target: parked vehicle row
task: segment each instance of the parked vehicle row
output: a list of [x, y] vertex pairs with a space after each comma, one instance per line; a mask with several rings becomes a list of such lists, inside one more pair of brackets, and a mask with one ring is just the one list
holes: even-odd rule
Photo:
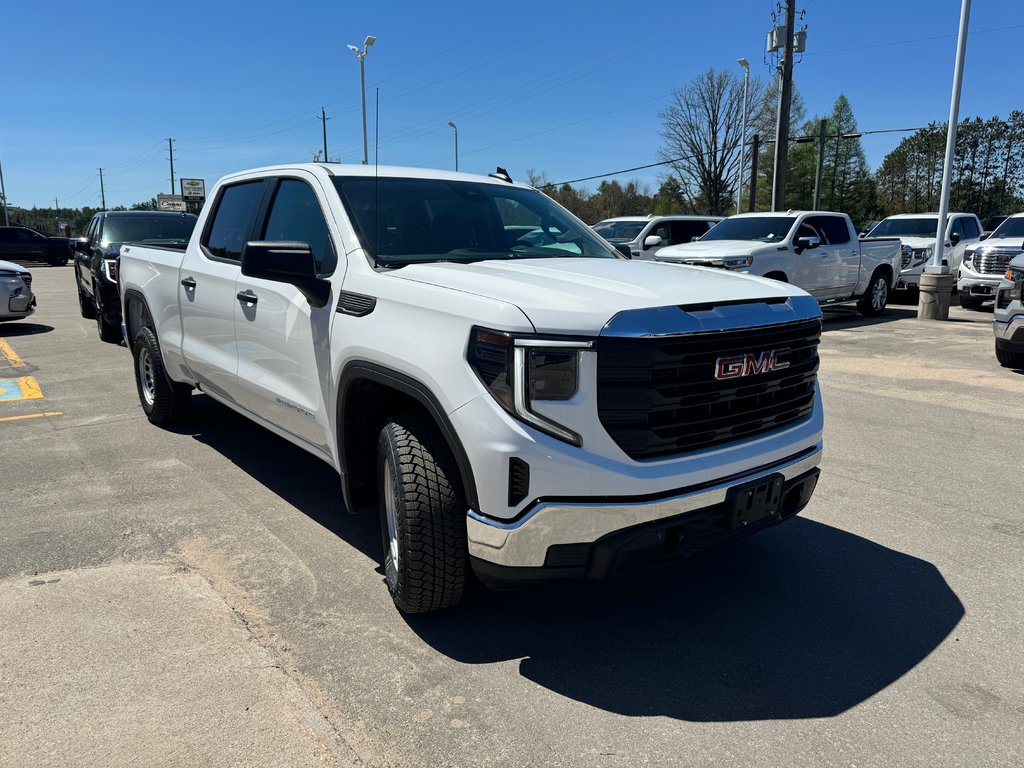
[[[919, 286], [921, 274], [932, 257], [937, 246], [938, 213], [924, 214], [902, 214], [891, 216], [883, 220], [867, 234], [869, 238], [886, 237], [899, 237], [903, 245], [901, 268], [896, 288], [900, 290], [915, 289]], [[958, 273], [967, 248], [979, 242], [982, 235], [981, 223], [975, 214], [957, 213], [948, 213], [943, 252], [943, 265], [947, 266], [954, 276]]]
[[965, 252], [963, 261], [957, 274], [957, 285], [961, 306], [971, 309], [979, 309], [984, 301], [995, 298], [1001, 279], [1005, 273], [1011, 260], [1024, 251], [1024, 213], [1019, 213], [1005, 218], [988, 237], [981, 242], [969, 246]]
[[489, 585], [611, 575], [659, 565], [785, 520], [806, 506], [817, 483], [823, 418], [817, 379], [820, 312], [817, 301], [793, 285], [731, 272], [625, 259], [581, 221], [536, 190], [507, 178], [405, 168], [304, 164], [232, 174], [216, 184], [185, 249], [127, 243], [120, 249], [120, 291], [140, 401], [151, 422], [165, 425], [185, 417], [195, 388], [320, 458], [338, 470], [347, 508], [379, 507], [385, 581], [397, 606], [406, 613], [434, 610], [458, 603], [471, 572]]
[[695, 242], [664, 248], [657, 255], [657, 260], [697, 266], [720, 268], [765, 277], [799, 286], [821, 303], [856, 301], [861, 312], [866, 315], [876, 315], [883, 311], [900, 270], [901, 243], [898, 238], [859, 239], [852, 222], [846, 214], [815, 211], [814, 212], [750, 213], [728, 217]]

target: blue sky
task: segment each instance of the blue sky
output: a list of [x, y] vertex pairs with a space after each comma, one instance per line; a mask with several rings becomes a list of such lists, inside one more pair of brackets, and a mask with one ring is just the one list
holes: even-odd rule
[[[175, 138], [175, 176], [205, 178], [208, 189], [219, 176], [236, 170], [279, 162], [308, 161], [322, 145], [320, 107], [326, 108], [329, 156], [359, 163], [362, 155], [358, 62], [345, 45], [377, 36], [366, 60], [370, 160], [374, 158], [375, 93], [379, 90], [380, 163], [446, 168], [454, 166], [452, 120], [459, 124], [460, 170], [487, 173], [500, 164], [521, 180], [531, 167], [557, 182], [654, 162], [660, 143], [658, 114], [672, 91], [708, 67], [736, 69], [739, 56], [751, 61], [753, 75], [771, 76], [762, 54], [774, 4], [766, 0], [715, 2], [630, 2], [527, 0], [516, 2], [266, 2], [262, 0], [178, 0], [174, 3], [62, 2], [8, 4], [4, 9], [4, 107], [0, 112], [0, 159], [10, 203], [27, 207], [100, 205], [98, 167], [104, 167], [107, 205], [130, 204], [170, 190], [166, 137]], [[809, 114], [827, 113], [839, 92], [847, 94], [862, 130], [915, 127], [947, 119], [960, 0], [802, 0], [808, 32], [807, 52], [794, 73]], [[1003, 116], [1024, 105], [1021, 94], [1024, 5], [1020, 0], [974, 2], [960, 116]], [[899, 142], [900, 133], [863, 138], [872, 168]], [[657, 170], [618, 177], [637, 177], [656, 188]]]

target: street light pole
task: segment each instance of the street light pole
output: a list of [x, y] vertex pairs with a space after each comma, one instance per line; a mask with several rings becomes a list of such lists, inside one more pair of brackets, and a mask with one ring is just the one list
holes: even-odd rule
[[363, 159], [363, 164], [368, 164], [368, 149], [366, 115], [366, 104], [364, 63], [368, 48], [375, 43], [376, 38], [372, 35], [365, 38], [362, 50], [357, 46], [349, 44], [347, 48], [355, 53], [360, 65], [361, 100], [362, 108], [362, 121], [363, 143], [364, 152]]
[[745, 69], [743, 89], [742, 122], [740, 141], [740, 148], [741, 152], [738, 171], [738, 175], [736, 199], [736, 213], [739, 214], [741, 207], [742, 189], [744, 177], [747, 110], [747, 101], [750, 69], [749, 68], [749, 62], [744, 58], [740, 58], [737, 63]]
[[458, 129], [456, 124], [452, 121], [448, 121], [449, 126], [454, 129], [454, 138], [455, 160], [455, 169], [456, 173], [459, 169], [458, 152]]
[[2, 205], [3, 216], [4, 222], [4, 226], [9, 226], [8, 212], [7, 207], [6, 196], [2, 171], [2, 164], [0, 164], [0, 205]]
[[960, 99], [970, 13], [971, 0], [962, 0], [947, 135], [936, 237], [936, 244], [931, 261], [925, 268], [920, 280], [918, 318], [948, 320], [949, 299], [955, 280], [948, 266], [943, 266], [943, 254], [945, 245], [952, 170], [955, 154]]

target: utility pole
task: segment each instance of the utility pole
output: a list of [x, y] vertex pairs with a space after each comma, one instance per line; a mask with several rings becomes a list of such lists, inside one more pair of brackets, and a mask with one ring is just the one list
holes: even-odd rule
[[171, 189], [170, 194], [175, 195], [175, 188], [174, 181], [175, 183], [173, 152], [173, 139], [168, 137], [170, 168], [170, 179]]
[[370, 35], [365, 38], [362, 50], [354, 45], [347, 45], [348, 49], [354, 52], [359, 61], [360, 69], [360, 80], [362, 112], [363, 145], [364, 151], [363, 160], [363, 164], [368, 164], [368, 150], [366, 120], [365, 74], [364, 67], [364, 61], [369, 48], [377, 41], [375, 36]]
[[103, 176], [103, 169], [99, 168], [100, 183], [101, 189], [101, 209], [106, 210], [105, 196]]
[[795, 13], [795, 0], [786, 0], [783, 57], [778, 70], [780, 87], [780, 92], [777, 122], [773, 182], [772, 211], [784, 210], [786, 206], [785, 202], [786, 180], [788, 165], [787, 153], [789, 140], [793, 66]]
[[760, 145], [760, 139], [759, 135], [755, 133], [752, 138], [751, 173], [749, 205], [748, 212], [754, 212], [755, 208], [756, 193], [757, 189], [758, 161]]
[[813, 210], [820, 210], [820, 205], [825, 147], [827, 120], [822, 118], [820, 125], [818, 143], [818, 156], [815, 179]]
[[327, 145], [326, 122], [331, 118], [327, 118], [323, 106], [321, 109], [321, 119], [323, 127], [323, 158], [325, 163], [329, 161]]
[[9, 223], [5, 190], [4, 186], [2, 170], [2, 164], [0, 164], [0, 204], [2, 204], [4, 224], [4, 226], [9, 226]]

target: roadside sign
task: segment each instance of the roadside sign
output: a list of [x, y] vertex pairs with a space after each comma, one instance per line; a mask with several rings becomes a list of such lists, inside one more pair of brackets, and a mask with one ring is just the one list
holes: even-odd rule
[[187, 212], [187, 206], [182, 196], [177, 195], [157, 194], [157, 203], [158, 209], [164, 211]]
[[205, 183], [203, 179], [192, 179], [180, 178], [181, 197], [186, 201], [193, 202], [201, 202], [205, 201]]

